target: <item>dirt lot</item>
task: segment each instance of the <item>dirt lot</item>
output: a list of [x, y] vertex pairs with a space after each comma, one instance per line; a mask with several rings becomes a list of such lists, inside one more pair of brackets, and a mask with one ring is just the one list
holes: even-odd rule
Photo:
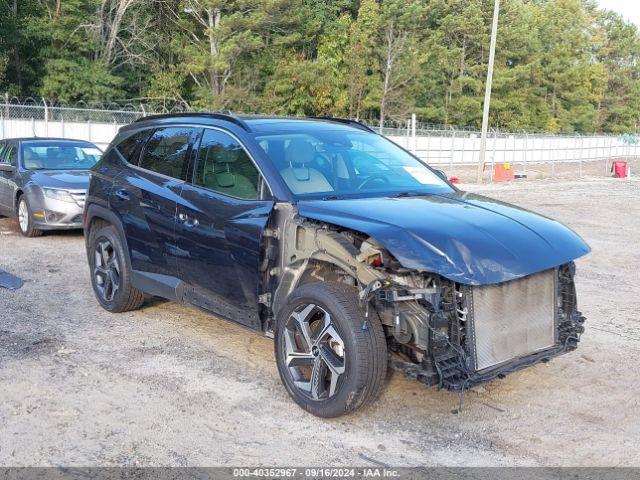
[[581, 308], [589, 320], [579, 350], [466, 393], [462, 413], [453, 414], [459, 396], [424, 387], [393, 373], [376, 405], [349, 417], [328, 421], [309, 416], [292, 403], [281, 385], [274, 363], [271, 340], [194, 310], [158, 300], [137, 313], [113, 315], [101, 310], [93, 298], [80, 233], [56, 233], [32, 240], [19, 237], [13, 220], [0, 219], [0, 267], [26, 279], [24, 287], [15, 291], [0, 289], [0, 465], [272, 465], [564, 465], [640, 465], [640, 378], [637, 373], [640, 350], [640, 181], [603, 180], [572, 182], [533, 181], [482, 188], [483, 193], [553, 216], [578, 231], [592, 245], [593, 253], [578, 262], [578, 290]]

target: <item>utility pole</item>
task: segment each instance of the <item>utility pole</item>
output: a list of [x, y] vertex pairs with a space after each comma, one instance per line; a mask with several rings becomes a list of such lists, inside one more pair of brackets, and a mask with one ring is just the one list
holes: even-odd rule
[[478, 184], [483, 182], [483, 173], [485, 162], [488, 126], [493, 74], [498, 23], [499, 9], [500, 0], [495, 0], [491, 34], [489, 58], [484, 100], [481, 139], [477, 177]]

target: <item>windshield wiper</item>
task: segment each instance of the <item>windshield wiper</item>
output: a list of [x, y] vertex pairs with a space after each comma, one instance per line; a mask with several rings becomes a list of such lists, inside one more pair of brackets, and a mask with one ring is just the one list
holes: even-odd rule
[[416, 196], [420, 196], [424, 195], [424, 193], [412, 191], [402, 191], [392, 195], [395, 198], [409, 197]]
[[336, 195], [327, 195], [329, 196], [322, 197], [322, 199], [323, 201], [338, 200], [340, 199], [340, 196]]

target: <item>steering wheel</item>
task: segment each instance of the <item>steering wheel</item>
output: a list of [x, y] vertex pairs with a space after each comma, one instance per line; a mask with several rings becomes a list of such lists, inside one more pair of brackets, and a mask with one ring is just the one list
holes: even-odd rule
[[386, 175], [382, 174], [375, 174], [370, 176], [361, 182], [357, 189], [360, 190], [364, 187], [370, 183], [375, 180], [383, 180], [386, 185], [390, 185], [390, 182]]

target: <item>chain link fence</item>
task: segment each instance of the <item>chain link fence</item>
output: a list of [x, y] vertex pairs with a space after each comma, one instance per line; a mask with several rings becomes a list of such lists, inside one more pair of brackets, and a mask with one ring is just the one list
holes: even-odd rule
[[34, 137], [53, 137], [78, 139], [91, 141], [102, 147], [106, 146], [115, 135], [120, 127], [148, 114], [143, 108], [133, 106], [107, 105], [100, 108], [79, 105], [72, 107], [54, 105], [43, 99], [39, 101], [28, 99], [20, 101], [14, 98], [5, 97], [0, 104], [0, 138]]
[[[611, 176], [612, 161], [627, 161], [629, 173], [638, 171], [640, 164], [640, 140], [636, 134], [618, 135], [593, 135], [510, 132], [491, 130], [488, 137], [485, 171], [485, 180], [493, 180], [496, 169], [507, 167], [519, 178], [577, 178], [585, 176]], [[19, 99], [0, 96], [0, 138], [33, 137], [55, 137], [88, 140], [103, 148], [111, 141], [120, 127], [155, 112], [141, 104], [79, 105], [71, 107], [51, 104], [44, 99]], [[373, 122], [366, 122], [373, 128], [434, 166], [445, 170], [448, 175], [457, 177], [463, 182], [476, 180], [480, 146], [480, 132], [474, 129], [418, 123], [414, 117], [404, 122], [387, 122], [383, 127]]]

